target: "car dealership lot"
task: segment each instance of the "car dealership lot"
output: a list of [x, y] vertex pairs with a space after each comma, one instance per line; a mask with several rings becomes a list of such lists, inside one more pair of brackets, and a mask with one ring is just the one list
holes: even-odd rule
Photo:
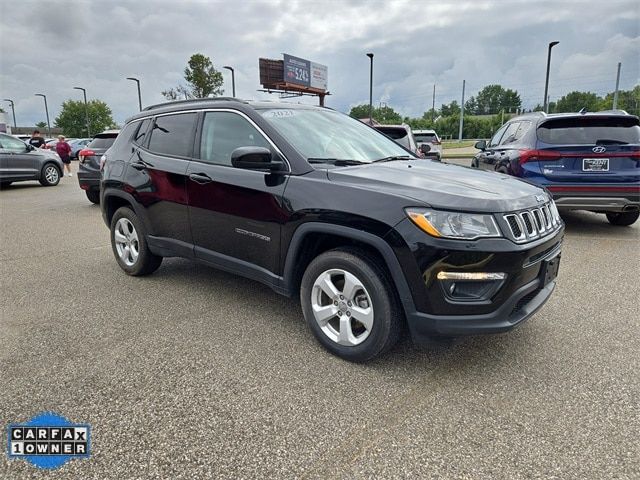
[[567, 229], [557, 290], [542, 310], [517, 330], [504, 335], [464, 339], [451, 346], [418, 350], [406, 340], [378, 361], [363, 365], [350, 364], [324, 351], [306, 329], [297, 300], [281, 297], [263, 285], [182, 260], [166, 260], [156, 274], [145, 278], [127, 277], [116, 264], [99, 208], [89, 203], [74, 178], [65, 177], [57, 187], [45, 188], [35, 182], [19, 183], [0, 193], [1, 250], [0, 417], [1, 425], [27, 420], [40, 411], [51, 410], [92, 427], [92, 459], [68, 462], [61, 470], [41, 471], [23, 461], [0, 460], [0, 478], [150, 478], [261, 477], [352, 478], [416, 476], [483, 478], [636, 478], [640, 473], [637, 433], [640, 428], [639, 325], [640, 224], [630, 228], [612, 228], [603, 216], [580, 212], [564, 215]]

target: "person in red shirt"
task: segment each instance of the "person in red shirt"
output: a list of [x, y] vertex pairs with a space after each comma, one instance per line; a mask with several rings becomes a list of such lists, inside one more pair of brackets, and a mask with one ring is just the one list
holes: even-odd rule
[[71, 160], [70, 156], [72, 151], [70, 145], [65, 141], [65, 137], [62, 135], [58, 135], [58, 141], [56, 145], [56, 151], [60, 157], [62, 161], [67, 172], [67, 176], [71, 177], [72, 175], [70, 166]]

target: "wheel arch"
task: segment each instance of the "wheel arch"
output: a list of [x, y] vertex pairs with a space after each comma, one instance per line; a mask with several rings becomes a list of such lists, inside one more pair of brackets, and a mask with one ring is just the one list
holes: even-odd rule
[[405, 313], [414, 312], [415, 308], [408, 284], [396, 255], [390, 245], [380, 236], [361, 230], [341, 225], [328, 224], [317, 222], [308, 222], [298, 227], [293, 234], [286, 256], [283, 269], [282, 287], [283, 293], [290, 296], [294, 295], [299, 291], [301, 278], [308, 265], [317, 255], [334, 248], [347, 246], [352, 247], [357, 247], [377, 257], [389, 274]]
[[122, 207], [130, 207], [142, 222], [147, 233], [152, 235], [151, 225], [145, 211], [138, 203], [132, 195], [126, 192], [108, 187], [104, 192], [101, 199], [101, 205], [103, 214], [103, 218], [106, 224], [110, 227], [111, 221], [116, 211]]

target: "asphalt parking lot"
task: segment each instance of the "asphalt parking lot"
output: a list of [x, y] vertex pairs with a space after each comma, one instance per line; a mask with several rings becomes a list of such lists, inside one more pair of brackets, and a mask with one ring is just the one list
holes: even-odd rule
[[638, 478], [640, 474], [640, 327], [639, 323], [640, 226], [611, 228], [603, 216], [587, 213], [564, 214], [567, 229], [558, 286], [548, 304], [531, 320], [509, 334], [464, 339], [455, 344], [418, 350], [406, 340], [379, 361], [355, 366], [325, 352], [306, 329], [297, 300], [281, 297], [263, 285], [179, 259], [166, 260], [156, 274], [146, 278], [127, 277], [116, 265], [98, 207], [89, 203], [74, 178], [64, 178], [58, 187], [45, 188], [34, 182], [15, 184], [0, 194], [0, 310], [0, 424], [25, 421], [40, 412], [51, 410], [92, 427], [92, 458], [72, 461], [59, 470], [42, 471], [21, 460], [0, 460], [0, 478], [119, 478], [499, 478]]

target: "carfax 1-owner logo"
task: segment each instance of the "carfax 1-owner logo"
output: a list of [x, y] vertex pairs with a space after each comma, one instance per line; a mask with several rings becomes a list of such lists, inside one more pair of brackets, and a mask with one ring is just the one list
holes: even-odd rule
[[90, 456], [90, 426], [86, 424], [74, 424], [64, 417], [53, 412], [45, 412], [37, 415], [24, 424], [9, 424], [7, 431], [8, 438], [7, 447], [7, 452], [10, 459], [25, 459], [37, 467], [41, 468], [50, 469], [61, 467], [65, 462], [78, 457], [86, 458]]

